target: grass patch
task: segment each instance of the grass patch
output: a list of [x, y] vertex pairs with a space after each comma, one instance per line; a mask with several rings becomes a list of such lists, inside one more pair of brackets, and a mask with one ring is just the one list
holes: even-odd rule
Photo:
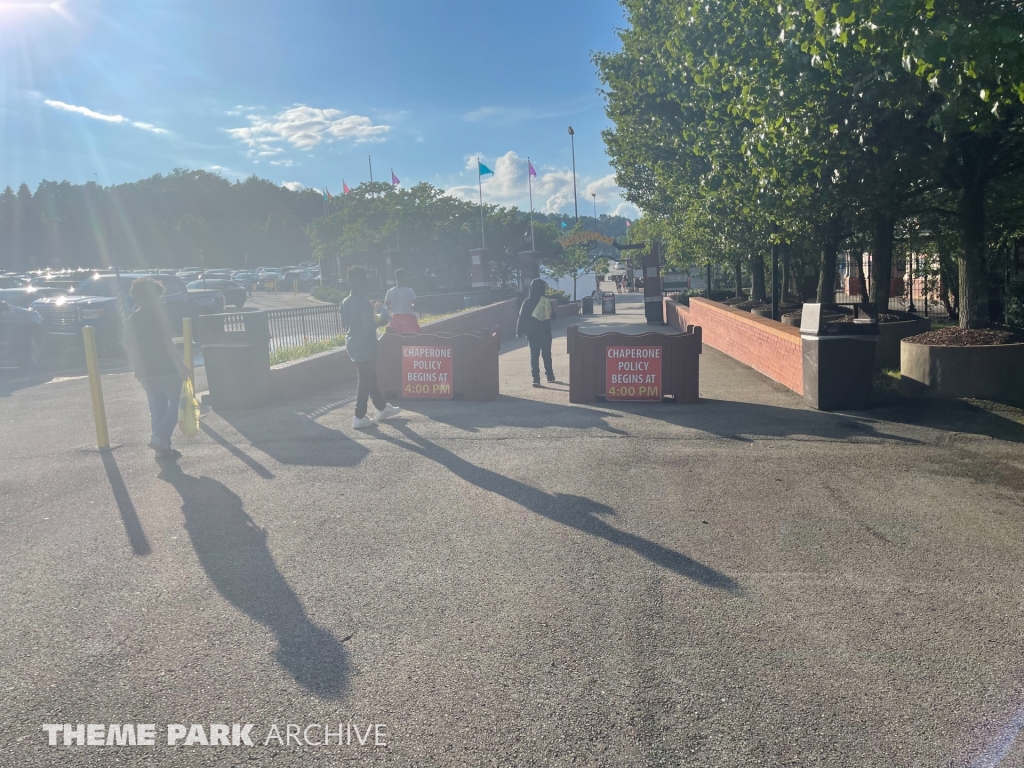
[[345, 335], [339, 335], [326, 341], [308, 342], [300, 345], [278, 348], [271, 353], [270, 360], [271, 366], [300, 359], [341, 347], [345, 345]]
[[347, 297], [349, 292], [332, 287], [326, 286], [322, 286], [314, 289], [311, 295], [316, 299], [326, 302], [340, 304], [343, 299]]

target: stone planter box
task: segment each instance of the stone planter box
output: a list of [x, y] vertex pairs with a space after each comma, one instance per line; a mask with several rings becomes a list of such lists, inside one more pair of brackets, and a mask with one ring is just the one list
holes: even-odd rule
[[879, 323], [879, 337], [875, 354], [875, 370], [892, 369], [899, 369], [901, 365], [901, 345], [902, 339], [917, 335], [931, 330], [931, 321], [925, 318], [915, 318], [902, 321]]
[[900, 391], [906, 395], [942, 398], [956, 398], [967, 397], [1011, 402], [1024, 400], [1024, 344], [969, 346], [938, 346], [910, 343], [904, 340], [901, 344], [901, 374]]

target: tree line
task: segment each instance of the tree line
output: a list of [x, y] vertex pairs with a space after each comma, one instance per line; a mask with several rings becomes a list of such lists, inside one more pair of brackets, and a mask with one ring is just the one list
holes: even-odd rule
[[630, 24], [621, 33], [622, 51], [595, 55], [612, 126], [604, 136], [625, 196], [645, 211], [637, 235], [661, 238], [670, 257], [684, 264], [713, 264], [749, 278], [755, 299], [766, 297], [765, 263], [773, 247], [786, 264], [784, 285], [832, 302], [838, 252], [871, 253], [871, 302], [886, 310], [894, 262], [919, 253], [938, 265], [939, 292], [963, 328], [1024, 316], [1024, 5], [1007, 0], [747, 0], [743, 2], [695, 3], [682, 0], [622, 0]]
[[[424, 182], [404, 190], [385, 183], [365, 183], [328, 201], [318, 190], [293, 191], [256, 176], [234, 183], [207, 171], [176, 169], [172, 173], [112, 186], [42, 181], [33, 193], [26, 184], [0, 192], [0, 272], [69, 267], [168, 268], [193, 266], [202, 268], [280, 266], [321, 259], [333, 266], [360, 263], [383, 271], [387, 254], [395, 266], [405, 266], [424, 289], [462, 289], [469, 286], [469, 250], [481, 245], [479, 205], [452, 197]], [[626, 232], [626, 219], [617, 216], [583, 217], [534, 213], [534, 239], [546, 265], [556, 274], [567, 274], [591, 261], [585, 248], [561, 249], [556, 240], [564, 234], [585, 228], [621, 238]], [[518, 252], [531, 249], [529, 211], [485, 204], [484, 230], [494, 278], [509, 282], [518, 266]]]

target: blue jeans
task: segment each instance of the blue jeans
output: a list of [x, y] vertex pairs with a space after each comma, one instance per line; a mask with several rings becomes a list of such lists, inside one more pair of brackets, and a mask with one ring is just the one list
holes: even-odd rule
[[155, 446], [163, 448], [171, 448], [171, 438], [178, 419], [178, 408], [183, 382], [178, 374], [169, 374], [150, 378], [141, 382], [147, 394], [151, 419], [151, 443]]

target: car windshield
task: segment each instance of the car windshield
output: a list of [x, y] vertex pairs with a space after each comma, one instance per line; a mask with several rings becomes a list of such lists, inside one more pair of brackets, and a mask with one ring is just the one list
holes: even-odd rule
[[[119, 297], [117, 278], [113, 275], [98, 275], [79, 284], [69, 292], [80, 296]], [[121, 276], [121, 295], [128, 296], [134, 278]]]
[[188, 283], [186, 287], [189, 290], [194, 290], [203, 289], [205, 286], [205, 281], [198, 280]]

